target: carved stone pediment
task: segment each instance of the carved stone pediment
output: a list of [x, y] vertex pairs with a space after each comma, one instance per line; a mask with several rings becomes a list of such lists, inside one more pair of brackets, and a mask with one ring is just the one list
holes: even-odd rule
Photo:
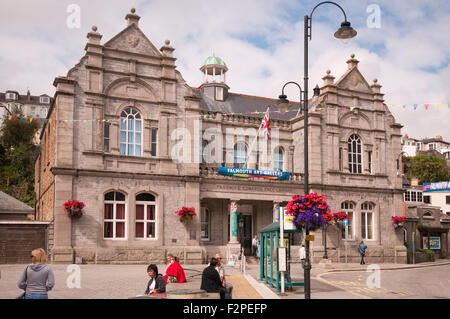
[[132, 24], [114, 37], [109, 41], [105, 44], [105, 48], [116, 49], [129, 52], [142, 54], [154, 56], [162, 56], [158, 49], [154, 46], [141, 30], [133, 24]]
[[340, 80], [337, 84], [338, 87], [368, 93], [372, 93], [372, 91], [369, 85], [357, 68], [354, 68]]

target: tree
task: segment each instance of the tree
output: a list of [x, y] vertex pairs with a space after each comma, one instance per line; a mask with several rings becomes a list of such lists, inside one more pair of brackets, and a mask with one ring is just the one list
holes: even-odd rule
[[0, 130], [0, 190], [32, 206], [34, 205], [34, 163], [36, 154], [38, 147], [33, 142], [36, 133], [39, 129], [39, 123], [22, 119], [23, 115], [19, 107], [13, 107], [13, 119], [5, 119]]
[[404, 161], [409, 165], [406, 165], [405, 173], [406, 173], [409, 180], [413, 177], [417, 177], [419, 181], [419, 184], [435, 182], [446, 181], [450, 179], [450, 171], [447, 165], [446, 160], [434, 155], [419, 154], [418, 156], [406, 158]]

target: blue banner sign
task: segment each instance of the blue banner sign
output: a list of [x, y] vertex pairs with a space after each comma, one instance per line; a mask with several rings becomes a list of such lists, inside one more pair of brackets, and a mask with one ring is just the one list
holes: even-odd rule
[[280, 180], [288, 180], [290, 177], [290, 172], [277, 171], [269, 170], [259, 170], [243, 168], [222, 167], [218, 167], [218, 174], [223, 175], [248, 178], [250, 177], [271, 179]]
[[444, 182], [428, 183], [424, 183], [423, 186], [423, 192], [442, 191], [450, 191], [450, 181], [442, 181]]

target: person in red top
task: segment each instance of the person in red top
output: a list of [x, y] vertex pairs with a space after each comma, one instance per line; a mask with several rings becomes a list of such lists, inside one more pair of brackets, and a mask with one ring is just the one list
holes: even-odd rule
[[184, 270], [180, 264], [178, 258], [173, 256], [172, 254], [168, 254], [167, 256], [167, 260], [170, 264], [166, 270], [165, 275], [163, 276], [166, 283], [182, 283], [186, 282], [186, 278]]

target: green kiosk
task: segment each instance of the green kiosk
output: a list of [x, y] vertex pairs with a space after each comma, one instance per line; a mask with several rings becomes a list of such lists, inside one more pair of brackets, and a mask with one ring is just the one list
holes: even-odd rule
[[260, 231], [260, 281], [263, 281], [271, 287], [276, 287], [276, 292], [280, 292], [281, 282], [281, 271], [285, 271], [286, 276], [285, 287], [300, 286], [304, 286], [304, 282], [292, 282], [290, 274], [290, 263], [289, 263], [291, 254], [290, 250], [294, 237], [294, 233], [302, 231], [296, 230], [284, 229], [283, 234], [284, 243], [281, 246], [280, 237], [280, 222], [277, 221], [267, 226]]

